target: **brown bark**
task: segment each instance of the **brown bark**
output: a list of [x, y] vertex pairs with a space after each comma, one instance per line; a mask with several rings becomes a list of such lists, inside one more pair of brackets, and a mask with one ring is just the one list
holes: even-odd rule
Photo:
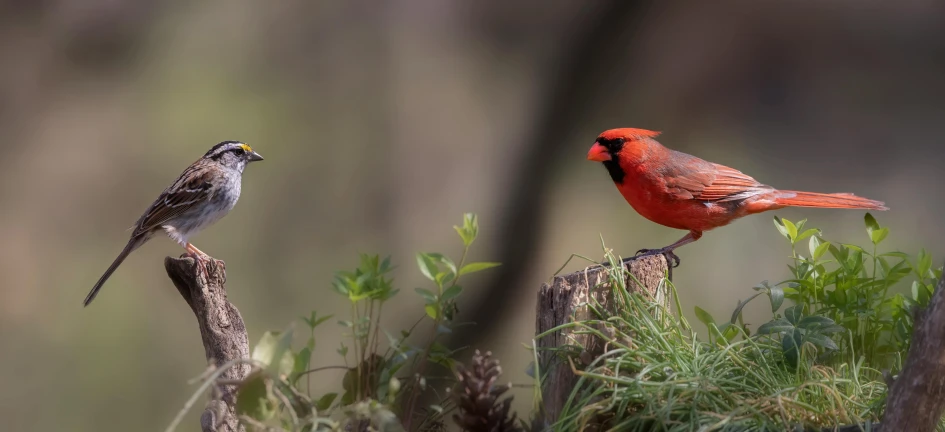
[[892, 384], [887, 400], [887, 406], [882, 423], [883, 431], [933, 431], [940, 420], [945, 409], [945, 277], [938, 284], [928, 307], [915, 313], [913, 336], [907, 358], [902, 371]]
[[[607, 309], [613, 311], [612, 289], [608, 281], [607, 267], [596, 266], [577, 272], [556, 277], [549, 283], [543, 284], [539, 290], [536, 319], [536, 335], [572, 321], [592, 318], [587, 308], [580, 306], [593, 299]], [[575, 344], [581, 348], [580, 358], [593, 359], [604, 353], [604, 343], [590, 334], [575, 334], [573, 329], [562, 329], [536, 340], [539, 364], [542, 377], [542, 397], [545, 420], [551, 424], [557, 419], [578, 378], [573, 373], [569, 363], [559, 358], [553, 349]], [[669, 271], [665, 258], [661, 255], [632, 258], [624, 264], [632, 277], [628, 277], [626, 285], [629, 291], [652, 296], [668, 307], [666, 293], [659, 289], [660, 283]], [[579, 359], [574, 364], [582, 363]]]
[[[168, 275], [196, 316], [202, 339], [208, 364], [212, 367], [223, 365], [233, 360], [250, 358], [247, 332], [239, 311], [227, 299], [225, 288], [226, 277], [224, 262], [212, 259], [205, 263], [199, 264], [191, 257], [174, 258], [165, 257], [165, 267]], [[200, 418], [202, 432], [227, 432], [244, 431], [235, 413], [236, 387], [231, 385], [217, 386]], [[223, 372], [219, 379], [230, 382], [242, 380], [249, 374], [251, 368], [248, 364], [238, 363]]]

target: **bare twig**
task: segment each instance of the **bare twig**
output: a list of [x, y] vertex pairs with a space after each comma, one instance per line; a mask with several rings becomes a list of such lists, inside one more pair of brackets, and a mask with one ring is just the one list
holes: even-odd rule
[[[251, 370], [248, 338], [245, 326], [238, 309], [228, 301], [224, 285], [226, 280], [224, 262], [212, 259], [199, 263], [190, 257], [175, 258], [166, 257], [165, 268], [170, 279], [196, 316], [207, 360], [210, 367], [221, 366], [207, 377], [205, 383], [185, 407], [185, 413], [208, 386], [218, 378], [222, 379], [219, 392], [215, 392], [201, 416], [201, 430], [205, 432], [226, 432], [245, 431], [235, 413], [237, 385], [231, 385], [245, 379]], [[180, 414], [171, 427], [179, 423]]]

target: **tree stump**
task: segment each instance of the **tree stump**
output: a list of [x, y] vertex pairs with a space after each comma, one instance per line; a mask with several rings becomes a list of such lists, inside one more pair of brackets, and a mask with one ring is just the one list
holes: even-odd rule
[[[212, 258], [200, 268], [192, 257], [183, 256], [179, 258], [165, 257], [165, 268], [168, 275], [197, 318], [207, 360], [210, 367], [216, 367], [237, 359], [250, 358], [247, 330], [239, 312], [227, 299], [225, 288], [226, 277], [224, 262]], [[201, 416], [200, 422], [202, 432], [228, 432], [245, 431], [235, 412], [237, 387], [232, 385], [219, 385], [211, 394], [211, 398]], [[230, 383], [244, 380], [250, 372], [251, 367], [244, 363], [238, 363], [222, 373], [219, 379]]]
[[945, 409], [945, 276], [938, 283], [929, 305], [925, 310], [916, 311], [912, 339], [907, 358], [902, 371], [892, 384], [888, 393], [886, 410], [882, 422], [883, 432], [896, 431], [934, 431]]
[[[592, 318], [584, 305], [592, 299], [613, 312], [612, 289], [608, 280], [608, 267], [596, 266], [577, 272], [555, 277], [550, 284], [544, 283], [539, 290], [536, 318], [536, 335], [572, 321]], [[604, 344], [597, 338], [587, 334], [576, 334], [570, 329], [556, 331], [537, 340], [539, 366], [543, 377], [542, 386], [542, 397], [545, 420], [550, 424], [556, 420], [578, 380], [567, 361], [562, 362], [552, 349], [568, 345], [578, 345], [593, 359], [603, 354]], [[624, 266], [633, 277], [627, 277], [626, 286], [631, 293], [644, 293], [651, 296], [668, 308], [668, 294], [659, 289], [664, 277], [671, 274], [664, 255], [635, 257], [625, 262]]]

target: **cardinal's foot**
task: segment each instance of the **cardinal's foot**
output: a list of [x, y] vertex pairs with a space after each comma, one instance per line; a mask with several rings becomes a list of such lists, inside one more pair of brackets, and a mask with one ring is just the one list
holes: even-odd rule
[[664, 256], [668, 265], [673, 268], [678, 267], [681, 261], [679, 257], [673, 252], [673, 249], [664, 248], [660, 249], [643, 249], [639, 250], [634, 258], [642, 256], [660, 255]]

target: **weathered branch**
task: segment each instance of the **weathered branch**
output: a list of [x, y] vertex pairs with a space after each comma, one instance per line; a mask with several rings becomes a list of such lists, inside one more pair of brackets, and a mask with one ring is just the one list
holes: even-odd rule
[[888, 394], [886, 411], [882, 422], [884, 432], [897, 431], [934, 431], [945, 410], [945, 277], [939, 281], [928, 307], [915, 313], [914, 328], [909, 352], [902, 371], [893, 383]]
[[[225, 267], [222, 261], [212, 259], [201, 267], [190, 257], [175, 258], [165, 257], [165, 267], [168, 275], [196, 316], [202, 339], [208, 364], [213, 367], [225, 364], [233, 360], [249, 358], [249, 346], [247, 332], [239, 311], [228, 301], [224, 285], [226, 281]], [[236, 386], [224, 385], [218, 387], [213, 393], [201, 417], [201, 431], [206, 432], [227, 432], [244, 431], [235, 413]], [[249, 373], [251, 368], [248, 364], [238, 363], [221, 374], [220, 379], [232, 382], [243, 380]]]
[[[536, 321], [536, 335], [573, 321], [593, 318], [585, 306], [592, 298], [603, 307], [613, 312], [614, 305], [607, 267], [596, 266], [582, 271], [555, 277], [550, 284], [543, 284], [539, 290]], [[539, 366], [544, 379], [542, 383], [542, 399], [545, 419], [551, 425], [557, 418], [579, 378], [572, 373], [570, 364], [558, 357], [554, 349], [570, 345], [581, 346], [580, 357], [592, 359], [604, 353], [604, 343], [598, 338], [588, 334], [576, 334], [574, 329], [562, 329], [554, 332], [537, 340]], [[658, 288], [669, 270], [664, 255], [639, 257], [629, 260], [625, 265], [630, 274], [626, 284], [629, 291], [649, 295], [668, 307], [668, 296]]]

